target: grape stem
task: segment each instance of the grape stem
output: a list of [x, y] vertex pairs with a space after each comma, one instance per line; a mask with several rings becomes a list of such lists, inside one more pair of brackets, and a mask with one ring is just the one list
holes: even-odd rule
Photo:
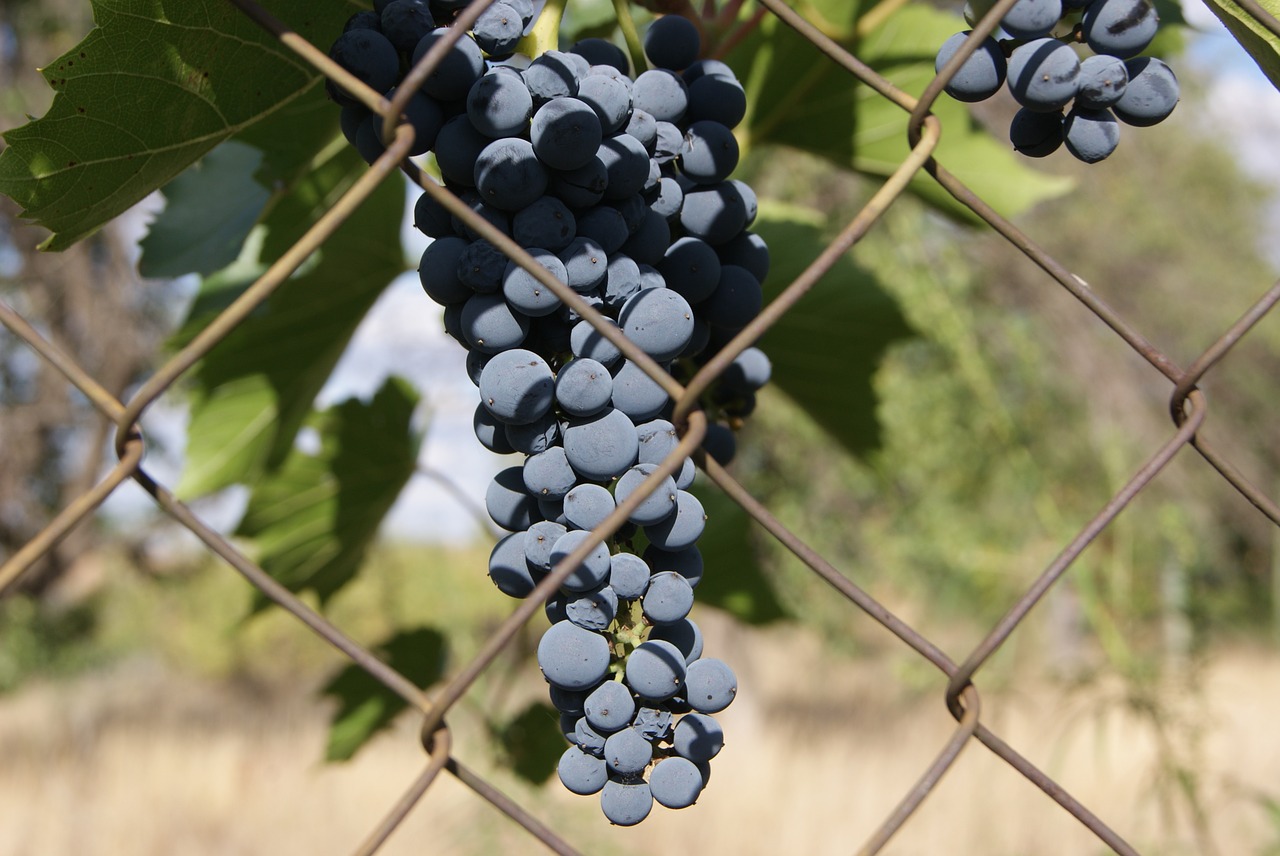
[[515, 51], [535, 59], [550, 50], [558, 49], [559, 44], [559, 32], [567, 0], [548, 0], [530, 33], [522, 38]]
[[613, 4], [620, 29], [621, 29], [629, 51], [633, 67], [637, 76], [649, 68], [640, 37], [632, 16], [628, 0], [613, 0]]

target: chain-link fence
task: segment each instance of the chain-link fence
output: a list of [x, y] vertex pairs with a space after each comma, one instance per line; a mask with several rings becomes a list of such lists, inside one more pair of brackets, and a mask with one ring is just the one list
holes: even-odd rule
[[[0, 303], [0, 321], [59, 371], [116, 425], [118, 462], [101, 482], [66, 506], [44, 530], [0, 567], [0, 595], [70, 530], [84, 522], [119, 486], [132, 478], [166, 511], [263, 593], [420, 712], [426, 761], [421, 773], [355, 852], [365, 854], [376, 851], [429, 791], [444, 769], [557, 853], [577, 853], [567, 841], [455, 757], [447, 715], [588, 553], [622, 526], [633, 511], [690, 454], [714, 483], [818, 576], [948, 678], [945, 705], [957, 723], [953, 736], [859, 852], [877, 853], [912, 816], [972, 740], [977, 740], [1052, 799], [1118, 854], [1138, 852], [1121, 835], [984, 723], [976, 676], [1083, 552], [1178, 454], [1191, 447], [1270, 520], [1280, 525], [1280, 508], [1198, 433], [1209, 413], [1198, 383], [1280, 301], [1280, 283], [1275, 284], [1187, 368], [1180, 367], [1061, 263], [987, 204], [932, 157], [943, 129], [930, 107], [954, 73], [1016, 0], [999, 0], [918, 100], [894, 86], [779, 0], [759, 0], [762, 14], [776, 15], [855, 80], [910, 114], [908, 134], [911, 151], [850, 222], [795, 280], [683, 387], [503, 233], [406, 160], [414, 131], [393, 121], [457, 39], [493, 0], [476, 0], [408, 76], [390, 104], [339, 67], [319, 50], [251, 0], [231, 0], [242, 12], [385, 119], [386, 152], [305, 235], [232, 304], [161, 367], [126, 403], [113, 398], [94, 378], [11, 309]], [[268, 575], [141, 467], [144, 444], [138, 421], [156, 401], [255, 310], [390, 176], [401, 169], [444, 207], [529, 272], [648, 373], [676, 402], [673, 421], [681, 428], [682, 441], [640, 488], [633, 493], [501, 623], [472, 660], [430, 694], [384, 663]], [[696, 403], [720, 373], [796, 304], [870, 229], [922, 170], [1077, 299], [1173, 385], [1168, 408], [1175, 430], [1028, 587], [976, 648], [959, 663], [875, 599], [790, 530], [716, 462], [699, 451], [708, 423]], [[1251, 0], [1231, 0], [1261, 26], [1280, 38], [1280, 23]]]

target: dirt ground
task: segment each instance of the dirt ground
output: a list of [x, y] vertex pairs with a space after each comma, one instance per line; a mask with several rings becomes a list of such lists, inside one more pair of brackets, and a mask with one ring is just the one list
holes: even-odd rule
[[[322, 764], [328, 709], [307, 691], [191, 678], [144, 658], [63, 683], [31, 685], [0, 702], [0, 854], [51, 856], [350, 853], [386, 812], [424, 765], [412, 721], [405, 717], [347, 764]], [[657, 808], [639, 828], [609, 828], [593, 799], [571, 796], [554, 783], [540, 790], [521, 784], [497, 766], [463, 707], [454, 717], [459, 759], [484, 773], [586, 854], [849, 854], [856, 851], [927, 767], [954, 728], [937, 691], [904, 696], [886, 665], [873, 658], [835, 657], [811, 636], [785, 629], [734, 636], [741, 691], [736, 704], [721, 715], [729, 738], [698, 806], [678, 812]], [[1280, 826], [1269, 818], [1264, 801], [1280, 795], [1280, 731], [1275, 724], [1280, 692], [1280, 655], [1238, 648], [1209, 657], [1194, 695], [1168, 690], [1164, 736], [1102, 681], [1072, 691], [1033, 676], [984, 693], [984, 722], [1052, 775], [1145, 854], [1279, 854]], [[1045, 856], [1105, 853], [1109, 851], [1048, 798], [978, 744], [973, 744], [883, 853]], [[388, 854], [521, 854], [547, 851], [454, 779], [444, 776], [381, 851]], [[1192, 773], [1180, 779], [1159, 766], [1161, 739]], [[708, 646], [724, 652], [734, 628], [708, 620]], [[1177, 782], [1194, 790], [1203, 815], [1199, 835], [1195, 823]]]

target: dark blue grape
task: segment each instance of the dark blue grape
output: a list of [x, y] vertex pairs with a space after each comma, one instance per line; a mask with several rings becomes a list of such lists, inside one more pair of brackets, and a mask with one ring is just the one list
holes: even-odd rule
[[612, 403], [615, 408], [625, 414], [633, 422], [642, 422], [658, 416], [669, 403], [670, 399], [665, 390], [641, 368], [630, 360], [626, 360], [614, 376]]
[[708, 761], [715, 757], [723, 747], [724, 739], [723, 729], [711, 716], [699, 713], [689, 713], [676, 724], [673, 737], [674, 750], [681, 756], [695, 762]]
[[493, 138], [518, 136], [528, 128], [532, 109], [532, 96], [518, 71], [499, 67], [491, 70], [479, 78], [471, 87], [466, 98], [467, 115], [473, 126], [482, 133]]
[[608, 183], [604, 192], [605, 199], [624, 200], [637, 195], [642, 191], [649, 174], [649, 156], [641, 143], [635, 138], [625, 134], [620, 134], [603, 141], [597, 152], [596, 158], [604, 164]]
[[1137, 57], [1126, 62], [1129, 79], [1125, 92], [1112, 108], [1117, 118], [1130, 125], [1145, 127], [1159, 123], [1169, 116], [1178, 103], [1180, 91], [1179, 84], [1172, 70], [1161, 60], [1148, 57]]
[[692, 664], [700, 658], [704, 647], [703, 637], [700, 628], [691, 620], [686, 617], [678, 621], [653, 628], [649, 638], [653, 640], [665, 641], [675, 646], [682, 654], [687, 665]]
[[424, 193], [419, 196], [414, 209], [414, 226], [429, 237], [436, 238], [454, 237], [451, 213], [429, 193]]
[[493, 294], [501, 289], [503, 275], [509, 261], [503, 253], [487, 241], [475, 240], [468, 244], [458, 257], [456, 271], [458, 279], [477, 294]]
[[[541, 518], [534, 499], [525, 491], [521, 469], [518, 465], [501, 470], [492, 480], [486, 492], [485, 504], [489, 515], [498, 526], [509, 531], [516, 532], [526, 530]], [[524, 554], [524, 546], [522, 541], [519, 546], [521, 558]]]
[[684, 141], [682, 132], [678, 126], [672, 123], [663, 121], [657, 121], [655, 143], [651, 153], [652, 159], [660, 165], [666, 164], [676, 159], [682, 153]]
[[646, 111], [639, 109], [633, 109], [623, 132], [635, 138], [648, 153], [652, 154], [657, 143], [657, 120]]
[[647, 621], [654, 625], [670, 624], [687, 617], [692, 607], [694, 599], [693, 589], [684, 577], [674, 572], [666, 571], [653, 574], [648, 587], [641, 600], [643, 611]]
[[670, 740], [673, 730], [673, 715], [671, 711], [656, 707], [648, 707], [642, 706], [637, 711], [632, 725], [641, 734], [652, 742]]
[[638, 731], [628, 726], [610, 735], [606, 740], [604, 751], [604, 760], [611, 771], [623, 777], [633, 777], [642, 773], [652, 760], [653, 752], [652, 744]]
[[[984, 100], [995, 94], [1004, 82], [1006, 71], [1006, 58], [993, 38], [987, 37], [957, 71], [945, 88], [946, 93], [959, 101], [972, 102]], [[970, 30], [950, 36], [940, 49], [935, 60], [935, 72], [940, 72], [968, 37]]]
[[744, 231], [730, 241], [715, 248], [717, 255], [723, 264], [737, 265], [746, 269], [762, 283], [767, 279], [770, 268], [770, 256], [767, 244], [759, 235], [749, 231]]
[[465, 115], [458, 115], [447, 121], [437, 136], [435, 154], [437, 164], [444, 179], [452, 185], [475, 187], [475, 165], [480, 153], [492, 141], [473, 127]]
[[584, 167], [594, 158], [603, 138], [601, 123], [594, 109], [582, 101], [565, 96], [552, 99], [543, 104], [534, 115], [530, 128], [530, 138], [535, 152], [543, 163], [554, 170], [574, 170]]
[[1010, 139], [1016, 151], [1030, 157], [1044, 157], [1055, 152], [1063, 143], [1063, 115], [1059, 112], [1047, 113], [1021, 108], [1012, 120], [1010, 128]]
[[1095, 163], [1106, 158], [1115, 150], [1120, 138], [1120, 127], [1114, 115], [1108, 110], [1089, 110], [1073, 109], [1067, 116], [1063, 125], [1063, 137], [1068, 150], [1078, 159], [1088, 163]]
[[578, 627], [567, 621], [562, 621], [554, 625], [545, 632], [538, 645], [537, 658], [540, 667], [549, 682], [570, 690], [581, 690], [593, 687], [607, 674], [610, 658], [609, 646], [604, 636]]
[[677, 123], [683, 121], [688, 109], [688, 93], [687, 86], [681, 76], [667, 69], [657, 68], [642, 73], [635, 80], [633, 90], [633, 100], [634, 108], [650, 113], [656, 120]]
[[617, 681], [606, 681], [594, 690], [585, 700], [583, 706], [584, 714], [594, 729], [601, 733], [609, 733], [616, 732], [631, 724], [636, 711], [635, 699], [625, 685]]
[[[553, 313], [562, 305], [560, 299], [545, 285], [522, 267], [509, 260], [505, 269], [502, 280], [502, 293], [513, 308], [531, 317], [540, 317]], [[563, 262], [549, 250], [534, 248], [529, 251], [535, 261], [559, 282], [567, 282], [567, 273]]]
[[602, 74], [589, 74], [580, 81], [576, 97], [593, 109], [600, 123], [604, 136], [609, 136], [624, 128], [630, 117], [632, 109], [632, 96], [627, 86], [610, 76]]
[[[550, 572], [553, 566], [551, 558], [555, 542], [569, 530], [563, 525], [551, 520], [544, 520], [533, 524], [525, 533], [524, 548], [524, 559], [531, 570], [543, 574]], [[526, 485], [528, 480], [526, 463]]]
[[541, 105], [555, 98], [577, 95], [579, 74], [575, 71], [577, 63], [572, 60], [573, 55], [553, 50], [544, 53], [535, 59], [522, 73], [536, 105]]
[[574, 529], [591, 530], [598, 526], [614, 511], [616, 504], [613, 495], [605, 488], [596, 484], [587, 483], [577, 485], [565, 495], [563, 503], [564, 515]]
[[[610, 557], [608, 549], [604, 542], [593, 547], [582, 562], [566, 579], [561, 585], [564, 590], [574, 592], [583, 592], [598, 588], [607, 582], [610, 566]], [[561, 563], [586, 540], [591, 537], [591, 532], [584, 530], [571, 530], [559, 539], [553, 547], [552, 556], [553, 566]]]
[[635, 648], [626, 662], [625, 673], [627, 683], [636, 694], [645, 699], [662, 700], [672, 697], [682, 688], [686, 673], [685, 657], [671, 642], [649, 639]]
[[[630, 521], [638, 525], [648, 525], [658, 523], [676, 511], [676, 487], [674, 478], [667, 476], [649, 496], [645, 498], [629, 516]], [[656, 464], [640, 463], [630, 468], [619, 479], [615, 487], [615, 499], [621, 505], [657, 468]]]
[[536, 582], [525, 559], [526, 532], [517, 531], [501, 539], [492, 550], [489, 562], [489, 576], [499, 590], [511, 597], [524, 598], [533, 590]]
[[480, 392], [483, 405], [500, 421], [510, 424], [522, 424], [534, 422], [549, 411], [554, 399], [554, 375], [549, 365], [535, 353], [522, 349], [512, 349], [496, 355], [487, 363], [481, 374]]
[[576, 746], [570, 746], [562, 755], [557, 766], [557, 772], [560, 780], [570, 792], [580, 795], [591, 795], [600, 791], [608, 781], [607, 767], [603, 759], [584, 752]]
[[473, 416], [473, 430], [479, 442], [487, 449], [497, 454], [509, 454], [515, 451], [511, 446], [506, 437], [505, 424], [495, 419], [484, 406], [479, 404]]
[[615, 254], [609, 259], [603, 295], [605, 307], [616, 313], [629, 298], [640, 290], [641, 279], [638, 265], [631, 259], [623, 255]]
[[[444, 102], [460, 101], [466, 97], [471, 87], [485, 72], [484, 56], [476, 43], [469, 35], [463, 35], [449, 50], [442, 61], [428, 77], [422, 88], [424, 92]], [[445, 29], [438, 29], [427, 34], [419, 41], [413, 53], [412, 61], [414, 65], [421, 61], [432, 47], [444, 38]]]
[[645, 527], [645, 534], [655, 548], [671, 552], [681, 551], [694, 545], [705, 527], [706, 516], [701, 503], [694, 495], [682, 490], [677, 490], [677, 512], [659, 523]]
[[676, 756], [663, 759], [652, 770], [649, 780], [650, 789], [654, 800], [665, 807], [674, 809], [685, 808], [695, 803], [704, 786], [702, 775], [697, 766], [686, 758]]
[[695, 589], [702, 578], [704, 567], [703, 560], [699, 549], [695, 546], [673, 551], [662, 549], [651, 544], [644, 552], [644, 559], [654, 572], [673, 571], [685, 577]]
[[712, 245], [723, 244], [736, 236], [748, 225], [746, 203], [736, 187], [726, 181], [715, 185], [693, 187], [686, 189], [679, 220], [689, 235], [700, 238]]
[[1015, 99], [1024, 107], [1037, 112], [1056, 112], [1073, 99], [1078, 91], [1080, 82], [1080, 62], [1074, 50], [1069, 46], [1051, 38], [1043, 38], [1026, 43], [1013, 51], [1008, 64], [1008, 86]]
[[[414, 140], [409, 155], [422, 155], [434, 146], [445, 121], [445, 114], [439, 103], [422, 92], [413, 95], [405, 106], [403, 114], [407, 122], [414, 130]], [[373, 126], [379, 142], [385, 146], [389, 141], [383, 137], [382, 129], [383, 125], [381, 116], [374, 120]], [[385, 94], [389, 100], [395, 96], [395, 88]]]
[[1018, 0], [1001, 20], [1001, 28], [1016, 38], [1025, 40], [1039, 38], [1048, 35], [1062, 18], [1064, 12], [1062, 0]]
[[537, 455], [559, 444], [561, 429], [560, 423], [554, 412], [548, 412], [532, 422], [519, 424], [505, 424], [504, 431], [508, 442], [514, 451], [527, 455]]
[[483, 11], [477, 19], [472, 29], [477, 45], [486, 53], [492, 56], [501, 56], [509, 54], [514, 50], [523, 33], [525, 20], [519, 12], [506, 2], [495, 2]]
[[1122, 97], [1128, 82], [1128, 72], [1125, 64], [1120, 58], [1104, 55], [1089, 56], [1081, 62], [1080, 88], [1074, 104], [1075, 108], [1094, 109], [1101, 109], [1112, 106]]
[[691, 122], [706, 120], [718, 122], [731, 128], [736, 127], [745, 117], [747, 105], [745, 90], [737, 80], [718, 75], [705, 75], [688, 86], [688, 108], [685, 119]]
[[583, 57], [591, 66], [602, 65], [609, 65], [624, 74], [629, 73], [629, 62], [626, 52], [615, 44], [604, 39], [591, 37], [579, 40], [570, 47], [570, 52]]
[[524, 248], [542, 248], [558, 253], [568, 247], [577, 233], [576, 217], [562, 201], [552, 196], [544, 196], [517, 213], [512, 217], [512, 237]]
[[[336, 39], [329, 51], [330, 58], [379, 94], [385, 93], [396, 84], [399, 74], [399, 59], [393, 44], [386, 36], [374, 30], [361, 28], [346, 31]], [[337, 87], [337, 91], [350, 98], [350, 94]]]
[[601, 808], [606, 817], [611, 823], [621, 826], [631, 826], [639, 823], [647, 817], [651, 810], [653, 800], [647, 783], [640, 781], [634, 783], [614, 780], [610, 779], [601, 791]]
[[[640, 266], [651, 267], [661, 261], [671, 242], [671, 229], [667, 219], [660, 214], [647, 207], [643, 207], [643, 214], [639, 227], [635, 229], [620, 249], [623, 254], [631, 258]], [[661, 284], [665, 287], [665, 279]]]
[[488, 204], [507, 211], [517, 211], [533, 203], [546, 192], [548, 184], [547, 171], [537, 158], [530, 142], [516, 138], [503, 138], [492, 142], [483, 149], [476, 160], [474, 176], [476, 188]]
[[580, 235], [558, 254], [564, 263], [569, 287], [581, 294], [593, 291], [605, 282], [608, 271], [608, 257], [603, 247], [598, 241]]
[[647, 586], [650, 575], [649, 567], [640, 557], [630, 553], [620, 552], [611, 556], [611, 567], [609, 581], [610, 586], [620, 598], [633, 599], [640, 597]]
[[701, 47], [701, 39], [696, 26], [686, 18], [676, 15], [664, 15], [653, 22], [645, 33], [643, 47], [646, 55], [656, 68], [680, 71], [690, 66], [697, 60]]
[[[606, 585], [596, 590], [587, 592], [565, 603], [565, 617], [576, 625], [585, 629], [602, 632], [607, 630], [617, 615], [618, 598], [613, 589]], [[600, 727], [592, 722], [598, 731]]]
[[418, 270], [423, 289], [431, 299], [442, 305], [463, 303], [475, 292], [458, 278], [458, 261], [469, 245], [467, 241], [453, 236], [435, 239], [423, 253]]
[[693, 311], [685, 298], [673, 288], [655, 288], [639, 291], [626, 300], [619, 313], [618, 322], [624, 333], [655, 361], [666, 362], [675, 358], [684, 350], [693, 332]]
[[527, 336], [529, 328], [529, 318], [521, 313], [515, 312], [499, 294], [475, 294], [461, 307], [460, 326], [463, 339], [468, 346], [487, 354], [495, 354], [517, 347]]
[[728, 127], [717, 122], [703, 120], [691, 124], [686, 132], [683, 152], [679, 160], [682, 173], [700, 184], [713, 184], [726, 180], [737, 166], [739, 155], [739, 148], [735, 137]]
[[1139, 55], [1150, 43], [1158, 30], [1159, 18], [1154, 6], [1149, 0], [1094, 0], [1085, 11], [1081, 24], [1085, 40], [1095, 53], [1126, 59]]
[[593, 154], [585, 165], [571, 170], [553, 171], [550, 177], [550, 190], [573, 209], [584, 209], [598, 204], [603, 198], [608, 185], [608, 174], [605, 164], [598, 155], [598, 147], [597, 154]]
[[[575, 356], [593, 359], [607, 366], [611, 366], [621, 359], [621, 351], [588, 321], [583, 320], [576, 323], [571, 331], [570, 338], [572, 351]], [[604, 324], [616, 327], [616, 322], [605, 317]]]
[[588, 417], [600, 412], [609, 404], [612, 395], [613, 379], [607, 367], [595, 360], [587, 358], [576, 358], [561, 368], [556, 379], [555, 392], [556, 402], [564, 413], [577, 417]]
[[723, 662], [717, 659], [702, 659], [688, 665], [685, 686], [685, 696], [692, 707], [700, 713], [716, 713], [726, 708], [736, 698], [737, 688], [737, 680], [732, 670]]
[[630, 233], [622, 213], [615, 208], [607, 205], [598, 205], [580, 214], [577, 220], [579, 237], [595, 242], [607, 255], [617, 252], [627, 240]]
[[738, 330], [745, 326], [759, 313], [763, 303], [763, 290], [758, 280], [747, 269], [732, 265], [722, 265], [720, 279], [714, 291], [700, 306], [700, 311], [711, 326], [731, 330]]
[[400, 53], [411, 54], [421, 39], [435, 28], [435, 23], [429, 7], [424, 0], [392, 0], [381, 12], [379, 22], [381, 30]]
[[593, 417], [572, 420], [564, 435], [564, 447], [570, 463], [581, 477], [594, 481], [607, 481], [620, 475], [635, 462], [638, 445], [633, 423], [623, 412], [610, 408]]

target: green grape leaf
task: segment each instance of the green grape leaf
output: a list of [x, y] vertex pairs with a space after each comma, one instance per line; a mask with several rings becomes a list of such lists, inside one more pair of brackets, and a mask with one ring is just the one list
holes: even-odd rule
[[[408, 707], [406, 702], [359, 666], [353, 664], [344, 668], [321, 690], [321, 694], [336, 699], [339, 704], [331, 722], [325, 760], [332, 762], [348, 760], [378, 732], [388, 727], [398, 713]], [[381, 660], [420, 687], [426, 687], [440, 680], [445, 672], [448, 648], [446, 640], [440, 632], [431, 628], [419, 628], [398, 633], [374, 650]]]
[[[347, 145], [338, 133], [338, 111], [317, 86], [215, 148], [162, 189], [167, 206], [151, 225], [149, 234], [141, 243], [140, 271], [147, 277], [171, 277], [191, 273], [210, 275], [238, 259], [249, 233], [273, 202], [291, 193], [316, 163], [326, 160], [325, 149]], [[309, 216], [299, 220], [304, 229], [312, 224]], [[283, 223], [277, 218], [274, 234], [281, 234]]]
[[[1231, 34], [1242, 46], [1276, 88], [1280, 90], [1280, 38], [1262, 25], [1242, 7], [1231, 0], [1206, 0], [1208, 7], [1223, 23]], [[1273, 17], [1280, 18], [1280, 0], [1258, 0], [1258, 4]]]
[[[393, 178], [383, 183], [336, 231], [312, 259], [202, 360], [194, 372], [186, 464], [177, 492], [186, 497], [203, 495], [233, 484], [250, 482], [281, 461], [363, 316], [405, 265], [398, 236], [403, 208], [403, 183]], [[223, 274], [205, 280], [177, 342], [186, 341], [251, 283], [258, 273], [329, 208], [366, 167], [354, 151], [344, 146], [333, 158], [307, 173], [290, 194], [278, 200], [265, 220], [256, 252], [263, 257], [243, 260]]]
[[[739, 130], [748, 146], [775, 142], [813, 152], [839, 165], [874, 177], [887, 177], [908, 157], [907, 113], [836, 66], [805, 39], [774, 18], [766, 18], [755, 33], [730, 54], [727, 61], [739, 71], [748, 95], [748, 117]], [[1072, 186], [1070, 180], [1037, 172], [1018, 159], [1010, 146], [976, 124], [966, 106], [943, 95], [932, 108], [945, 129], [935, 158], [1002, 214], [1013, 216], [1040, 201], [1062, 194]], [[905, 91], [918, 96], [934, 75], [933, 62], [937, 47], [964, 24], [957, 16], [928, 6], [911, 5], [894, 12], [857, 45], [857, 56]], [[909, 189], [949, 216], [973, 222], [975, 216], [943, 190], [929, 175], [920, 172]]]
[[362, 563], [383, 519], [415, 470], [421, 435], [411, 424], [418, 397], [406, 381], [391, 377], [368, 403], [352, 398], [316, 415], [314, 420], [320, 437], [320, 451], [314, 455], [293, 447], [278, 469], [264, 476], [256, 483], [236, 535], [252, 539], [259, 563], [271, 576], [293, 591], [313, 590], [324, 603], [352, 579]]
[[697, 544], [705, 563], [704, 575], [696, 591], [697, 603], [719, 608], [748, 624], [762, 625], [787, 618], [788, 614], [776, 595], [764, 571], [759, 551], [752, 547], [752, 520], [742, 508], [713, 486], [704, 486], [700, 481], [692, 490], [702, 504], [707, 517], [706, 526]]
[[138, 269], [143, 276], [155, 278], [175, 277], [190, 273], [206, 275], [222, 269], [236, 260], [247, 237], [267, 204], [270, 193], [252, 178], [262, 162], [262, 152], [232, 139], [215, 149], [165, 187], [166, 208], [151, 225], [149, 233], [141, 242], [142, 255]]
[[[821, 426], [851, 452], [862, 455], [879, 446], [880, 427], [875, 414], [876, 396], [871, 382], [884, 352], [894, 342], [912, 334], [895, 300], [880, 288], [873, 276], [846, 256], [762, 337], [760, 345], [773, 364], [771, 384], [797, 402]], [[818, 256], [830, 238], [828, 227], [818, 211], [763, 202], [754, 228], [770, 246], [771, 269], [765, 285], [766, 300], [771, 300]]]
[[509, 721], [501, 724], [491, 724], [490, 728], [510, 767], [517, 776], [534, 785], [541, 785], [555, 774], [558, 762], [566, 747], [565, 741], [559, 729], [559, 713], [547, 703], [534, 702], [530, 704], [519, 714]]
[[[229, 3], [218, 0], [93, 0], [96, 26], [81, 42], [41, 71], [56, 95], [45, 116], [3, 134], [8, 146], [0, 155], [0, 190], [24, 207], [23, 216], [54, 232], [42, 248], [63, 250], [164, 185], [220, 143], [320, 87], [321, 75]], [[357, 7], [347, 2], [318, 4], [303, 0], [269, 0], [264, 6], [306, 38], [323, 45], [341, 31], [342, 22]]]

